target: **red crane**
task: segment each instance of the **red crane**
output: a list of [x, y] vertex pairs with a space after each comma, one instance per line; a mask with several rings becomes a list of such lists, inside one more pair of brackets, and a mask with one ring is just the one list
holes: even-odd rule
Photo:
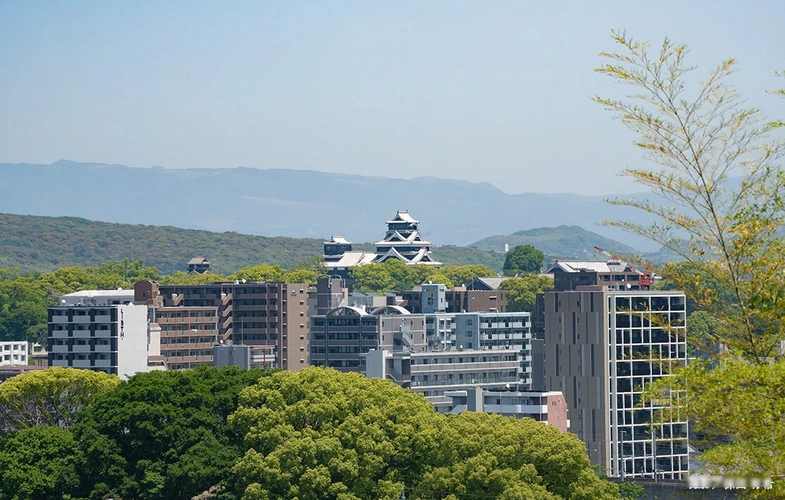
[[617, 261], [621, 264], [623, 264], [632, 271], [640, 273], [639, 282], [639, 286], [645, 286], [650, 287], [653, 283], [654, 278], [652, 273], [647, 271], [645, 272], [638, 271], [632, 264], [628, 263], [608, 252], [599, 247], [595, 246], [594, 248], [615, 261]]

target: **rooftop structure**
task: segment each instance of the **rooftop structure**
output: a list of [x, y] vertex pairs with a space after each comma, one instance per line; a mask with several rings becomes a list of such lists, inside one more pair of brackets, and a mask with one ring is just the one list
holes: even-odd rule
[[187, 271], [189, 273], [194, 273], [203, 274], [209, 272], [210, 267], [211, 263], [204, 257], [194, 257], [188, 262]]
[[407, 265], [415, 265], [420, 264], [441, 267], [442, 263], [435, 261], [430, 254], [430, 247], [431, 243], [422, 239], [418, 228], [419, 222], [412, 218], [408, 211], [401, 210], [390, 220], [386, 221], [388, 228], [383, 239], [376, 242], [376, 252], [352, 251], [352, 243], [342, 236], [332, 236], [329, 241], [324, 242], [324, 258], [328, 274], [349, 278], [348, 270], [352, 267], [369, 263], [380, 263], [390, 259], [399, 260]]

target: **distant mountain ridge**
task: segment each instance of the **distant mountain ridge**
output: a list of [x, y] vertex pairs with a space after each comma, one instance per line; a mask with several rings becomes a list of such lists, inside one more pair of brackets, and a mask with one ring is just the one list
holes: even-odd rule
[[421, 234], [436, 245], [466, 245], [493, 234], [505, 234], [538, 227], [580, 226], [642, 250], [655, 249], [651, 244], [615, 229], [598, 225], [603, 219], [621, 219], [642, 222], [641, 212], [605, 203], [604, 198], [565, 194], [507, 194], [490, 184], [428, 177], [401, 179], [292, 170], [247, 168], [195, 169], [138, 168], [61, 160], [50, 165], [0, 163], [0, 212], [12, 214], [79, 217], [95, 221], [177, 227], [255, 235], [326, 239], [339, 233], [354, 242], [376, 241], [383, 236], [386, 221], [399, 209], [406, 209], [421, 222]]

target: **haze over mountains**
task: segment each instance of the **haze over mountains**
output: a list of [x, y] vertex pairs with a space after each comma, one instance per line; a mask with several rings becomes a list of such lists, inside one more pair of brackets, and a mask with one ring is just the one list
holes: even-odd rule
[[[657, 246], [616, 229], [599, 225], [605, 219], [644, 221], [640, 212], [610, 205], [604, 200], [615, 196], [594, 197], [569, 194], [508, 194], [490, 184], [427, 177], [404, 179], [321, 173], [314, 171], [271, 169], [266, 170], [240, 167], [220, 169], [188, 169], [142, 168], [61, 160], [50, 165], [0, 163], [0, 212], [25, 215], [74, 216], [92, 220], [134, 224], [167, 225], [220, 232], [229, 231], [255, 235], [325, 238], [339, 234], [356, 243], [377, 241], [384, 235], [385, 223], [398, 209], [406, 209], [420, 222], [423, 235], [436, 245], [467, 245], [490, 236], [505, 235], [532, 228], [576, 225], [643, 251], [657, 250]], [[565, 179], [554, 179], [567, 192], [571, 187]]]

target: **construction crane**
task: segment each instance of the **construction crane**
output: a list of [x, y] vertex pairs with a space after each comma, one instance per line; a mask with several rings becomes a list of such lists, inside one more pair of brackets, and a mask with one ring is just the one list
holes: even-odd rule
[[630, 271], [640, 273], [639, 281], [639, 285], [649, 287], [653, 284], [654, 278], [653, 273], [649, 272], [648, 270], [645, 272], [638, 271], [631, 263], [626, 262], [607, 251], [599, 247], [594, 246], [594, 248], [614, 261], [620, 264], [624, 264]]

